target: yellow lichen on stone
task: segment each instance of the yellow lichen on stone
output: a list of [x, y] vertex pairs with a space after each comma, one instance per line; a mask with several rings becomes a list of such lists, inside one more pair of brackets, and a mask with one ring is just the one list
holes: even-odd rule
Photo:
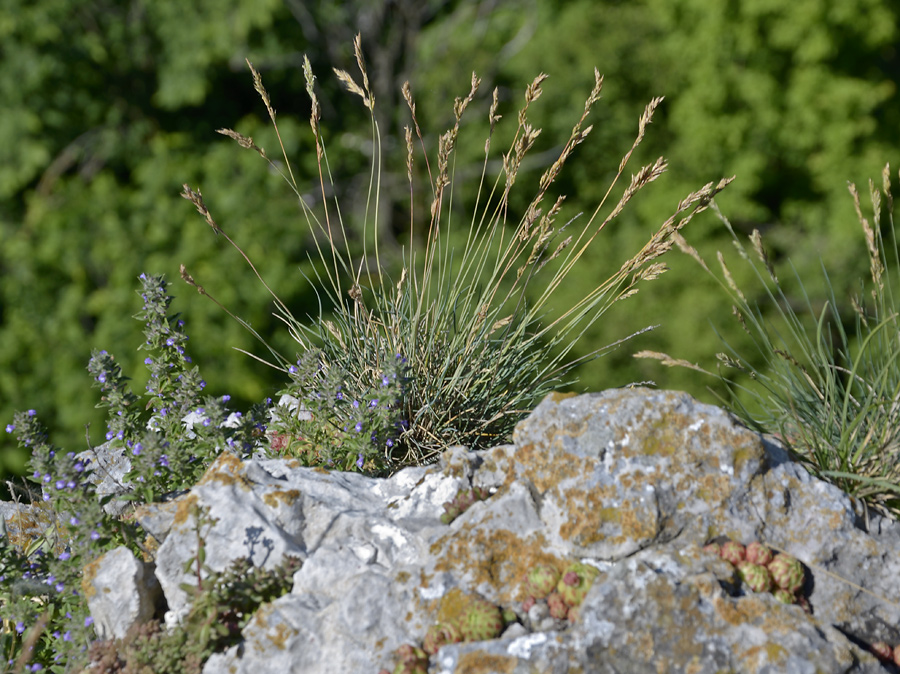
[[224, 485], [238, 485], [245, 491], [251, 491], [253, 486], [247, 478], [242, 474], [243, 462], [238, 456], [228, 451], [223, 451], [210, 466], [197, 484], [202, 485], [217, 482]]
[[196, 508], [199, 501], [198, 496], [192, 493], [190, 493], [180, 498], [179, 497], [173, 521], [175, 525], [180, 525], [187, 521]]
[[466, 577], [473, 586], [488, 584], [496, 590], [501, 603], [524, 600], [524, 596], [513, 596], [513, 587], [522, 587], [526, 573], [537, 564], [546, 564], [562, 570], [566, 561], [546, 551], [547, 543], [541, 534], [534, 534], [524, 538], [507, 530], [488, 530], [480, 528], [460, 532], [451, 539], [444, 541], [445, 547], [442, 554], [440, 548], [441, 542], [435, 543], [432, 549], [432, 554], [440, 555], [434, 569], [439, 572], [446, 571], [459, 578]]
[[520, 660], [514, 656], [494, 655], [481, 652], [463, 653], [458, 659], [455, 674], [513, 674]]
[[278, 508], [281, 503], [288, 505], [290, 505], [296, 501], [301, 495], [299, 490], [292, 489], [290, 490], [274, 490], [264, 494], [262, 498], [264, 503], [273, 509]]
[[89, 600], [96, 596], [96, 589], [93, 582], [99, 570], [103, 556], [89, 563], [83, 567], [81, 583], [82, 593], [85, 599]]

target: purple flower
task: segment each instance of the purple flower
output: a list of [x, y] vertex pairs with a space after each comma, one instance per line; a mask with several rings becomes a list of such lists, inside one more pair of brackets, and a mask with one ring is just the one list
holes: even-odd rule
[[7, 433], [11, 433], [15, 430], [15, 426], [12, 424], [8, 424], [6, 427], [6, 431]]
[[99, 539], [100, 537], [99, 533], [95, 530], [92, 530], [90, 534], [90, 538], [95, 541]]
[[230, 401], [231, 397], [231, 396], [226, 394], [222, 396], [222, 400], [223, 402], [227, 402]]
[[76, 526], [80, 524], [80, 520], [75, 516], [70, 517], [70, 523], [72, 526]]
[[357, 422], [354, 428], [357, 433], [361, 432], [363, 427], [363, 426], [362, 422]]
[[292, 375], [296, 375], [299, 371], [297, 367], [293, 365], [292, 365], [288, 368], [288, 372]]
[[372, 399], [374, 400], [370, 401], [369, 406], [371, 408], [375, 408], [378, 404], [378, 399]]
[[77, 485], [76, 481], [70, 480], [66, 483], [66, 487], [69, 489], [75, 489]]
[[32, 417], [36, 415], [36, 411], [33, 409], [29, 409], [27, 412], [27, 416]]
[[92, 616], [89, 616], [85, 618], [84, 622], [84, 626], [87, 627], [94, 623]]
[[146, 359], [145, 357], [144, 363], [147, 365], [152, 365], [153, 361], [151, 357], [147, 357]]
[[97, 380], [101, 383], [105, 383], [106, 381], [106, 374], [102, 372], [97, 376]]
[[390, 381], [387, 375], [384, 375], [382, 379], [382, 386], [385, 387], [389, 385]]
[[24, 624], [22, 621], [18, 621], [15, 628], [18, 634], [22, 634], [24, 632], [25, 628]]
[[46, 482], [50, 482], [52, 478], [51, 478], [50, 474], [45, 474], [43, 477], [43, 482], [48, 483]]
[[84, 464], [80, 461], [76, 462], [74, 466], [74, 470], [77, 472], [82, 472], [84, 469]]
[[363, 454], [359, 452], [358, 457], [358, 458], [356, 462], [357, 467], [361, 469], [363, 466]]
[[67, 642], [72, 640], [71, 639], [71, 632], [72, 631], [68, 630], [64, 633], [63, 638], [63, 640]]
[[141, 443], [137, 443], [132, 450], [133, 455], [138, 457], [141, 453], [143, 448]]
[[58, 480], [55, 484], [56, 489], [59, 490], [65, 488], [66, 484], [67, 483], [63, 480]]
[[71, 553], [67, 551], [65, 551], [59, 555], [58, 559], [61, 561], [66, 561], [70, 559], [71, 557]]
[[386, 442], [386, 446], [389, 448], [393, 447], [394, 443], [394, 441], [393, 440], [389, 438]]
[[358, 400], [354, 400], [352, 401], [352, 405], [354, 408], [358, 408], [359, 406], [359, 402]]
[[63, 592], [65, 587], [64, 583], [60, 582], [55, 585], [55, 590], [59, 593]]
[[169, 462], [167, 457], [168, 456], [164, 454], [159, 458], [158, 463], [160, 466], [167, 467], [169, 466]]

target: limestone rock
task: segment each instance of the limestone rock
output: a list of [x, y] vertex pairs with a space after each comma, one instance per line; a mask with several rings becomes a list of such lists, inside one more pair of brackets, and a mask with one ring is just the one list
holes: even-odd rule
[[[453, 447], [437, 465], [403, 470], [387, 480], [305, 468], [289, 460], [246, 460], [223, 453], [189, 493], [170, 503], [143, 509], [136, 514], [164, 540], [157, 553], [156, 573], [172, 613], [182, 615], [188, 599], [178, 583], [191, 580], [182, 569], [203, 537], [209, 566], [218, 571], [238, 557], [249, 557], [257, 566], [274, 567], [285, 554], [303, 558], [291, 592], [262, 607], [243, 630], [243, 642], [209, 659], [203, 673], [376, 672], [395, 668], [394, 651], [403, 644], [420, 645], [430, 625], [453, 617], [446, 600], [456, 588], [516, 613], [520, 621], [496, 640], [445, 645], [431, 659], [431, 673], [566, 671], [607, 672], [882, 672], [881, 666], [864, 646], [874, 641], [900, 642], [900, 527], [873, 516], [867, 526], [847, 495], [812, 477], [777, 445], [743, 427], [724, 411], [677, 392], [629, 389], [572, 397], [549, 395], [515, 431], [513, 444], [475, 453]], [[797, 558], [806, 566], [808, 610], [744, 590], [731, 565], [701, 549], [716, 537], [762, 542]], [[526, 572], [540, 563], [563, 569], [577, 559], [600, 570], [581, 604], [568, 621], [551, 618], [542, 604], [527, 603]], [[441, 524], [442, 504], [472, 486], [490, 493], [447, 525]]]
[[85, 568], [82, 580], [82, 589], [92, 615], [98, 637], [102, 639], [123, 638], [132, 626], [148, 621], [154, 616], [161, 598], [161, 589], [153, 573], [153, 566], [135, 558], [128, 548], [119, 547], [103, 555]]

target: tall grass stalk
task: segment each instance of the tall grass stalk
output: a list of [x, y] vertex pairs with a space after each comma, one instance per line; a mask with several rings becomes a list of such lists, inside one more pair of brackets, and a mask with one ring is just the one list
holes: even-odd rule
[[[318, 213], [306, 204], [282, 143], [283, 168], [250, 139], [228, 128], [219, 131], [266, 159], [299, 198], [305, 221], [315, 241], [314, 284], [320, 299], [319, 315], [306, 321], [296, 318], [274, 292], [276, 308], [302, 353], [316, 353], [322, 378], [338, 373], [342, 392], [358, 401], [377, 392], [378, 382], [398, 356], [405, 360], [403, 395], [391, 401], [399, 435], [377, 449], [374, 464], [380, 470], [430, 462], [446, 446], [460, 444], [479, 449], [506, 440], [515, 423], [550, 391], [570, 382], [577, 361], [568, 357], [579, 337], [617, 302], [637, 293], [640, 282], [655, 279], [666, 270], [659, 258], [672, 247], [673, 238], [730, 180], [711, 183], [683, 199], [642, 248], [555, 319], [544, 321], [555, 291], [565, 282], [596, 237], [613, 222], [639, 190], [657, 179], [667, 168], [663, 157], [637, 169], [617, 199], [613, 195], [662, 98], [652, 99], [640, 117], [636, 135], [600, 202], [574, 234], [561, 239], [560, 219], [565, 197], [550, 192], [565, 164], [593, 129], [586, 120], [600, 97], [603, 79], [595, 69], [595, 82], [561, 152], [540, 177], [536, 190], [522, 214], [513, 216], [510, 197], [519, 180], [522, 163], [541, 132], [529, 123], [529, 109], [541, 95], [546, 75], [540, 74], [526, 89], [513, 140], [500, 157], [502, 170], [492, 175], [494, 130], [500, 118], [497, 89], [488, 110], [489, 132], [475, 198], [476, 210], [471, 219], [458, 224], [454, 196], [455, 150], [465, 112], [478, 95], [480, 81], [473, 72], [469, 92], [454, 102], [454, 125], [439, 136], [435, 163], [431, 162], [409, 83], [401, 88], [411, 116], [406, 131], [406, 163], [411, 205], [423, 187], [430, 193], [428, 214], [409, 213], [409, 246], [403, 252], [401, 269], [392, 275], [381, 255], [377, 234], [382, 166], [381, 135], [358, 36], [354, 44], [359, 80], [336, 68], [335, 75], [370, 111], [373, 152], [361, 254], [350, 250], [351, 236], [337, 200], [329, 201], [332, 177], [314, 78], [308, 59], [304, 63], [323, 208]], [[248, 61], [255, 87], [277, 132], [276, 114], [260, 76]], [[199, 193], [185, 186], [185, 193], [216, 231], [221, 233]], [[346, 417], [329, 420], [337, 436], [352, 434]], [[428, 185], [418, 184], [416, 165], [423, 160]], [[455, 246], [454, 230], [463, 227], [465, 244]], [[287, 370], [294, 366], [280, 355], [273, 364]], [[612, 345], [592, 351], [588, 359], [606, 352]], [[310, 406], [300, 404], [300, 416]], [[424, 249], [415, 243], [424, 238]]]
[[[804, 308], [798, 315], [771, 265], [758, 230], [751, 234], [752, 255], [744, 248], [727, 219], [713, 203], [713, 208], [730, 232], [740, 257], [751, 265], [769, 303], [774, 306], [777, 322], [764, 317], [758, 305], [751, 305], [743, 291], [735, 283], [720, 251], [718, 256], [723, 278], [714, 275], [696, 250], [678, 234], [673, 235], [679, 246], [715, 278], [732, 299], [734, 314], [751, 337], [764, 367], [753, 366], [757, 359], [729, 348], [717, 356], [724, 367], [750, 374], [755, 386], [738, 386], [720, 369], [720, 377], [729, 388], [728, 406], [752, 428], [780, 436], [787, 448], [813, 472], [885, 516], [900, 518], [900, 307], [896, 293], [900, 285], [900, 259], [894, 223], [889, 165], [884, 167], [880, 189], [872, 180], [868, 184], [873, 212], [872, 223], [864, 216], [855, 184], [848, 184], [866, 243], [871, 279], [868, 294], [861, 279], [859, 294], [851, 298], [852, 315], [841, 309], [824, 267], [823, 274], [827, 290], [824, 306], [818, 311], [798, 276]], [[641, 352], [636, 356], [661, 359], [665, 365], [687, 366], [705, 372], [701, 367], [657, 353]], [[888, 243], [883, 239], [882, 226], [890, 233]], [[882, 223], [882, 212], [887, 214], [887, 223]]]

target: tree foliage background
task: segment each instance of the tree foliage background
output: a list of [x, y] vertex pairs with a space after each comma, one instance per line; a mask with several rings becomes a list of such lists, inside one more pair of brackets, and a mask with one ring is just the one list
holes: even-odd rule
[[[452, 98], [466, 94], [473, 69], [485, 80], [470, 118], [486, 114], [492, 88], [500, 87], [502, 115], [513, 119], [526, 85], [541, 71], [550, 75], [531, 118], [543, 131], [535, 156], [551, 162], [582, 109], [596, 67], [607, 77], [593, 132], [562, 179], [570, 216], [595, 204], [636, 131], [638, 117], [651, 96], [667, 96], [637, 160], [666, 156], [671, 168], [598, 244], [583, 265], [582, 282], [560, 290], [562, 308], [633, 253], [686, 193], [714, 179], [738, 175], [718, 203], [741, 231], [762, 230], [782, 267], [789, 258], [813, 293], [822, 292], [820, 257], [839, 296], [846, 296], [866, 273], [864, 244], [844, 185], [878, 176], [885, 161], [898, 166], [898, 8], [888, 0], [728, 0], [480, 0], [352, 0], [342, 3], [295, 0], [124, 0], [6, 0], [0, 10], [0, 415], [9, 422], [15, 409], [37, 408], [59, 446], [84, 449], [86, 423], [91, 443], [102, 441], [105, 430], [85, 368], [92, 347], [110, 350], [141, 391], [143, 369], [136, 278], [142, 272], [167, 274], [191, 336], [190, 353], [209, 381], [209, 393], [230, 394], [239, 405], [261, 400], [285, 384], [282, 375], [231, 349], [260, 350], [246, 331], [177, 278], [182, 263], [200, 284], [286, 354], [294, 353], [286, 329], [272, 317], [271, 299], [223, 238], [214, 236], [179, 193], [183, 182], [201, 190], [218, 223], [239, 242], [297, 316], [316, 311], [315, 295], [302, 276], [310, 246], [295, 198], [255, 154], [243, 151], [214, 130], [230, 126], [273, 152], [278, 146], [243, 60], [248, 57], [261, 72], [276, 109], [286, 149], [316, 200], [316, 170], [300, 61], [308, 53], [316, 74], [336, 188], [349, 222], [359, 227], [371, 153], [368, 122], [358, 100], [341, 92], [330, 66], [353, 69], [352, 37], [361, 31], [387, 157], [380, 235], [388, 251], [400, 251], [406, 187], [402, 128], [409, 118], [399, 85], [410, 79], [431, 152], [452, 118]], [[747, 344], [720, 290], [677, 251], [667, 256], [671, 271], [623, 305], [583, 339], [583, 354], [653, 323], [662, 327], [582, 368], [580, 389], [594, 390], [648, 380], [713, 401], [708, 380], [630, 358], [636, 349], [655, 349], [711, 367], [721, 346], [713, 326], [738, 346]], [[731, 248], [721, 224], [708, 215], [689, 224], [685, 237], [703, 252]], [[463, 131], [458, 151], [458, 176], [481, 154], [484, 136]], [[21, 470], [24, 459], [5, 434], [0, 440], [0, 472]], [[537, 181], [544, 166], [537, 160], [519, 179]], [[463, 210], [475, 195], [456, 194]], [[749, 278], [734, 264], [739, 283]]]

